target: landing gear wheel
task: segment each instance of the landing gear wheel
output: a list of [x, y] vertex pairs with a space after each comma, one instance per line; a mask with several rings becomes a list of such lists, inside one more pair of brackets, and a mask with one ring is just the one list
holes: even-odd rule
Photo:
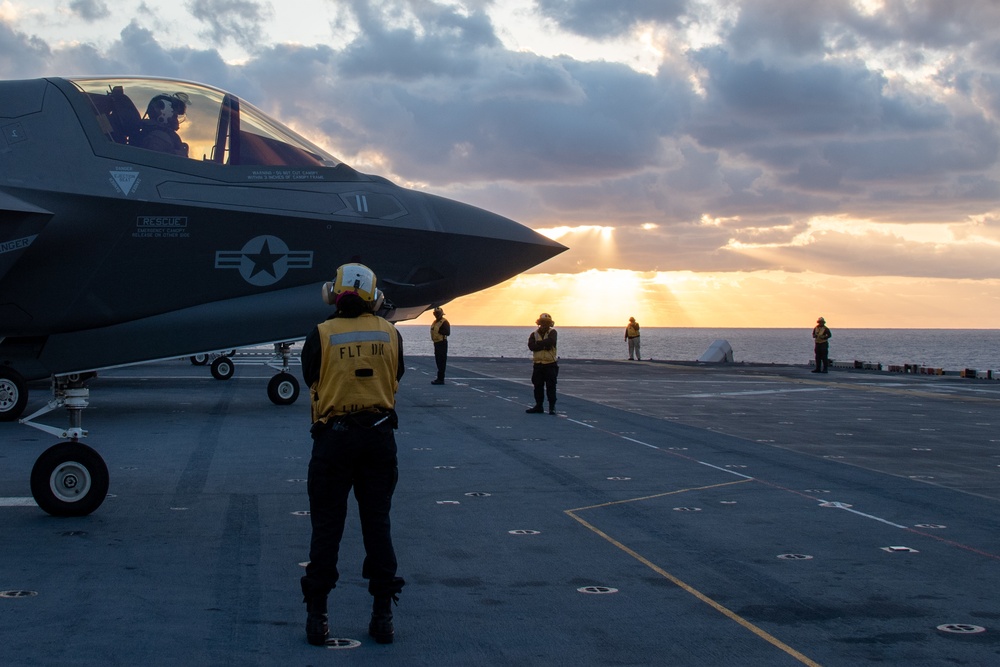
[[190, 361], [192, 365], [199, 366], [203, 366], [208, 364], [209, 356], [208, 354], [198, 354], [190, 357]]
[[14, 421], [18, 419], [24, 411], [28, 398], [28, 391], [25, 379], [16, 371], [8, 367], [0, 367], [0, 422]]
[[99, 507], [106, 498], [109, 485], [109, 474], [105, 462], [95, 450], [78, 442], [62, 442], [51, 447], [38, 458], [31, 472], [30, 485], [33, 497], [41, 509], [53, 516], [77, 517], [88, 515]]
[[300, 392], [299, 383], [293, 375], [283, 372], [272, 377], [268, 384], [267, 391], [269, 399], [276, 405], [290, 405], [296, 401]]
[[235, 367], [232, 361], [229, 357], [223, 356], [214, 360], [211, 365], [211, 372], [214, 378], [218, 380], [227, 380], [234, 376]]

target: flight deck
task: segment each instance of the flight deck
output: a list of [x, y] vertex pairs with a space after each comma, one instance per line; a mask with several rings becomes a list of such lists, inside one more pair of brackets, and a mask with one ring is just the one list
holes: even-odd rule
[[[395, 610], [396, 642], [383, 647], [366, 636], [371, 597], [360, 574], [363, 551], [354, 501], [341, 550], [342, 581], [330, 596], [330, 646], [308, 646], [299, 583], [310, 534], [305, 480], [310, 448], [307, 392], [293, 406], [274, 406], [264, 392], [271, 372], [261, 361], [237, 354], [235, 376], [222, 382], [184, 359], [104, 371], [93, 381], [83, 424], [111, 471], [109, 498], [91, 516], [51, 517], [34, 505], [27, 481], [34, 459], [55, 440], [18, 423], [0, 423], [0, 516], [4, 545], [0, 562], [0, 624], [4, 629], [4, 665], [658, 665], [795, 666], [1000, 664], [1000, 381], [848, 370], [813, 375], [806, 366], [560, 360], [557, 415], [524, 413], [533, 403], [529, 359], [449, 358], [446, 385], [433, 387], [434, 358], [411, 356], [398, 393], [400, 478], [393, 504], [393, 535], [405, 587]], [[29, 412], [48, 401], [45, 391], [35, 391]]]

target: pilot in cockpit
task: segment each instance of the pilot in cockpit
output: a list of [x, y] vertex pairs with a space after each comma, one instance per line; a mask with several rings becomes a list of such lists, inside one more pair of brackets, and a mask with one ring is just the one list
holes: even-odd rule
[[142, 122], [139, 137], [138, 146], [143, 148], [172, 154], [188, 158], [188, 144], [183, 142], [178, 133], [180, 123], [184, 118], [189, 100], [187, 95], [183, 93], [159, 94], [151, 98]]

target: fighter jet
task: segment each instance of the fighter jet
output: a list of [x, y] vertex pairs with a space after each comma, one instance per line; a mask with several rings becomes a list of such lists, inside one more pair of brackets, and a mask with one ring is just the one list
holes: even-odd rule
[[[563, 246], [511, 220], [476, 207], [399, 186], [382, 177], [361, 173], [237, 96], [207, 85], [163, 78], [97, 77], [0, 81], [0, 421], [18, 420], [26, 409], [29, 381], [50, 378], [54, 398], [45, 407], [21, 421], [65, 440], [42, 452], [31, 474], [32, 493], [41, 508], [53, 515], [86, 515], [101, 505], [108, 488], [108, 470], [99, 454], [79, 441], [85, 436], [81, 414], [89, 399], [88, 381], [100, 369], [267, 343], [285, 344], [300, 339], [330, 312], [321, 299], [321, 287], [343, 262], [363, 262], [375, 271], [386, 300], [385, 316], [394, 321], [410, 319], [432, 307], [501, 282], [565, 250]], [[286, 366], [269, 384], [268, 393], [274, 403], [290, 403], [298, 394], [298, 384]], [[33, 422], [35, 417], [60, 407], [67, 409], [70, 425], [65, 429]], [[232, 372], [231, 364], [214, 369], [223, 377]]]

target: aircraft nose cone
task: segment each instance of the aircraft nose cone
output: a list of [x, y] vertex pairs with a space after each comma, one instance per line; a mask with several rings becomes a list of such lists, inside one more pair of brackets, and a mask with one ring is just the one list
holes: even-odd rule
[[489, 250], [468, 258], [482, 272], [492, 274], [486, 286], [500, 282], [551, 258], [568, 249], [561, 244], [542, 235], [527, 227], [508, 218], [477, 207], [434, 195], [428, 195], [429, 204], [439, 222], [441, 231], [447, 234], [465, 237], [471, 246], [479, 246], [483, 240], [489, 243]]
[[566, 250], [564, 246], [508, 218], [474, 206], [426, 193], [417, 193], [408, 203], [419, 225], [399, 237], [383, 235], [374, 267], [387, 296], [396, 307], [395, 317], [399, 320], [416, 317], [432, 304], [440, 304], [496, 285]]

